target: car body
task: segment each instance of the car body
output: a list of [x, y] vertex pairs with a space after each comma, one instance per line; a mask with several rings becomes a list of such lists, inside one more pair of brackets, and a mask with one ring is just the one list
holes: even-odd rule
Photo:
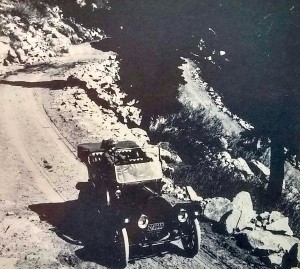
[[78, 158], [87, 165], [89, 176], [88, 182], [79, 182], [76, 187], [80, 190], [79, 200], [88, 205], [88, 208], [99, 214], [99, 219], [105, 220], [105, 224], [99, 224], [99, 229], [95, 229], [95, 237], [111, 246], [121, 266], [125, 267], [129, 259], [129, 255], [132, 249], [138, 249], [151, 248], [180, 239], [188, 257], [192, 257], [197, 254], [200, 246], [201, 236], [200, 226], [198, 218], [200, 206], [189, 200], [179, 200], [169, 194], [161, 193], [163, 174], [161, 164], [159, 147], [155, 146], [140, 147], [133, 141], [120, 141], [116, 143], [87, 143], [78, 145]]

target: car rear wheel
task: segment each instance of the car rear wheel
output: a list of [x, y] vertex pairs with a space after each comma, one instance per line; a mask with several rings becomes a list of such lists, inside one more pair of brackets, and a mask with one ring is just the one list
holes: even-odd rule
[[183, 246], [187, 256], [190, 257], [194, 257], [198, 252], [200, 248], [201, 240], [201, 233], [200, 224], [198, 220], [199, 219], [188, 219], [184, 226], [182, 230], [182, 238], [181, 236], [182, 244]]
[[116, 230], [114, 237], [114, 253], [116, 258], [117, 266], [121, 268], [125, 268], [127, 266], [129, 259], [129, 243], [128, 236], [126, 228], [123, 228], [119, 230]]

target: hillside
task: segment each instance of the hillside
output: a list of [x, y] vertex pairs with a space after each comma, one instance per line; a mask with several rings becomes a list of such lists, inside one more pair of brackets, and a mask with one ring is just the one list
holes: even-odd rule
[[[297, 265], [300, 258], [295, 251], [300, 242], [293, 234], [299, 235], [299, 186], [297, 181], [300, 172], [286, 161], [287, 172], [283, 199], [273, 208], [264, 206], [260, 194], [266, 186], [269, 175], [269, 142], [241, 135], [245, 131], [253, 129], [251, 125], [230, 111], [223, 103], [222, 97], [203, 80], [202, 72], [193, 59], [183, 56], [177, 69], [182, 81], [176, 88], [179, 111], [164, 110], [162, 114], [146, 114], [155, 111], [145, 105], [149, 100], [139, 92], [129, 92], [123, 81], [124, 67], [119, 51], [113, 46], [105, 52], [94, 48], [106, 41], [106, 34], [98, 28], [79, 24], [76, 18], [66, 18], [63, 12], [66, 6], [59, 7], [45, 2], [5, 0], [0, 3], [0, 60], [3, 65], [0, 70], [1, 80], [1, 151], [3, 162], [0, 167], [3, 172], [0, 178], [2, 182], [0, 216], [2, 246], [0, 264], [6, 268], [101, 268], [109, 266], [105, 262], [104, 254], [99, 258], [83, 246], [82, 217], [76, 208], [77, 192], [74, 185], [79, 181], [88, 179], [86, 169], [76, 158], [76, 148], [79, 143], [101, 141], [108, 138], [119, 140], [133, 140], [142, 146], [150, 142], [161, 144], [164, 174], [173, 178], [177, 187], [165, 185], [165, 191], [177, 197], [186, 195], [186, 186], [191, 186], [197, 192], [194, 197], [203, 209], [203, 240], [202, 249], [195, 259], [187, 259], [176, 251], [163, 257], [148, 258], [129, 265], [129, 268], [179, 268], [264, 268], [268, 266], [290, 268]], [[92, 12], [102, 4], [109, 10], [106, 2], [96, 3], [81, 1], [70, 1], [70, 11], [85, 8], [85, 12]], [[163, 95], [168, 107], [173, 105], [172, 96]], [[150, 127], [144, 124], [149, 120]]]

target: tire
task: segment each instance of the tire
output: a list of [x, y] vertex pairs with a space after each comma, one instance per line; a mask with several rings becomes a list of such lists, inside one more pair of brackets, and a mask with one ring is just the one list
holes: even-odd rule
[[182, 233], [181, 241], [187, 256], [188, 257], [192, 258], [199, 252], [201, 243], [201, 233], [200, 224], [198, 220], [199, 219], [188, 219], [185, 227], [183, 228]]
[[121, 230], [116, 230], [114, 238], [114, 252], [116, 260], [115, 259], [117, 267], [120, 268], [124, 268], [127, 266], [129, 259], [129, 243], [128, 236], [126, 228], [122, 228]]

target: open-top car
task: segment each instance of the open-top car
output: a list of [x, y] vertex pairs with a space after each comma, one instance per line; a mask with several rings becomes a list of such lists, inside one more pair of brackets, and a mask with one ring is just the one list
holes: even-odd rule
[[201, 235], [200, 226], [198, 218], [200, 209], [198, 205], [189, 200], [179, 200], [169, 194], [161, 193], [163, 175], [160, 157], [160, 149], [156, 146], [149, 146], [142, 148], [132, 141], [122, 141], [115, 143], [104, 141], [100, 143], [87, 143], [78, 145], [78, 158], [87, 165], [89, 176], [88, 182], [79, 182], [75, 187], [80, 190], [78, 199], [87, 206], [88, 210], [92, 210], [97, 214], [96, 218], [100, 220], [93, 232], [93, 237], [96, 242], [94, 246], [101, 244], [112, 250], [119, 266], [126, 267], [129, 257], [133, 258], [131, 250], [148, 248], [152, 249], [156, 246], [165, 244], [175, 240], [181, 239], [186, 255], [193, 258], [197, 253], [200, 247]]

